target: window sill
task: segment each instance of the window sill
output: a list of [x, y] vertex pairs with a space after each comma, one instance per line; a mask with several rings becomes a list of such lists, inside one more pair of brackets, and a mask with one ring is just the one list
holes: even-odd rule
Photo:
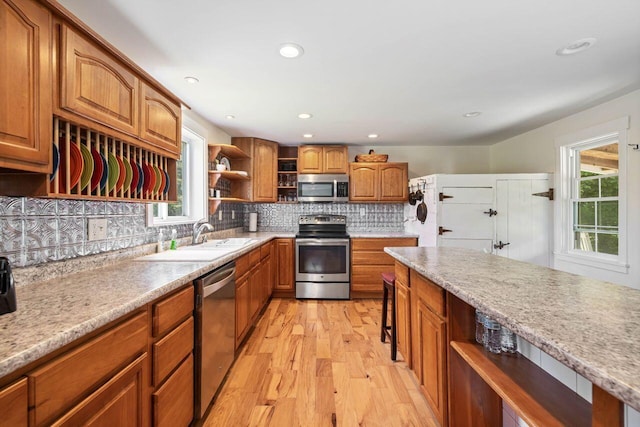
[[570, 263], [577, 264], [586, 266], [610, 271], [620, 273], [627, 274], [629, 269], [629, 265], [618, 261], [605, 259], [595, 256], [582, 255], [571, 253], [561, 253], [555, 252], [554, 254], [555, 260]]

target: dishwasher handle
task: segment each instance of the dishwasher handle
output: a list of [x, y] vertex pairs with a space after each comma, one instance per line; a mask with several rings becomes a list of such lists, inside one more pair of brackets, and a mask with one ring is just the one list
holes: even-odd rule
[[[203, 299], [215, 292], [234, 281], [235, 277], [236, 268], [234, 266], [232, 269], [224, 271], [218, 271], [213, 274], [206, 276], [201, 279], [203, 287]], [[225, 274], [219, 274], [221, 273], [227, 273]]]

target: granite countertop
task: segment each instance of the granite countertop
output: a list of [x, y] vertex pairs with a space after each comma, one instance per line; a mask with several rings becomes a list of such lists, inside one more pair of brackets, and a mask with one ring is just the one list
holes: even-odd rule
[[386, 252], [474, 307], [486, 313], [522, 337], [611, 394], [634, 408], [640, 410], [640, 301], [640, 291], [635, 289], [501, 257], [467, 249], [412, 247], [408, 248], [385, 248]]
[[254, 241], [213, 261], [203, 262], [140, 262], [133, 259], [124, 260], [101, 268], [77, 272], [68, 272], [63, 276], [16, 287], [18, 306], [18, 311], [0, 316], [0, 378], [46, 355], [116, 319], [133, 311], [204, 274], [250, 251], [275, 237], [293, 237], [292, 233], [240, 233], [233, 237], [252, 237]]

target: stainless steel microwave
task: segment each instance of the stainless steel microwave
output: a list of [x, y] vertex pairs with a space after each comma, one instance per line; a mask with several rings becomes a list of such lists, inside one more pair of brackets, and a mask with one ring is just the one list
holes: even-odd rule
[[344, 174], [299, 174], [298, 179], [297, 198], [299, 202], [347, 202], [349, 199], [349, 182], [348, 175]]

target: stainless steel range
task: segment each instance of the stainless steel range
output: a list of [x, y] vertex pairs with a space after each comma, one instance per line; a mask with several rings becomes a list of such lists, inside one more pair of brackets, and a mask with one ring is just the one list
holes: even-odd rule
[[304, 215], [299, 217], [299, 230], [296, 236], [296, 298], [331, 299], [349, 299], [350, 293], [350, 240], [346, 230], [346, 216], [319, 214], [315, 215]]

